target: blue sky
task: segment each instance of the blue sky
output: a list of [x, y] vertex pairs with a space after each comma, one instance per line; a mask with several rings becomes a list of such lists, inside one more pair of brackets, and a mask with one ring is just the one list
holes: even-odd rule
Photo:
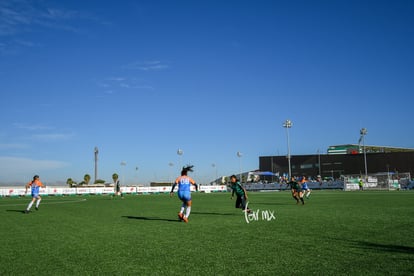
[[[325, 153], [329, 145], [358, 143], [360, 128], [367, 127], [366, 144], [414, 148], [413, 100], [414, 76], [414, 2], [409, 0], [311, 1], [235, 1], [52, 1], [2, 0], [0, 4], [0, 91], [2, 106], [0, 113], [0, 185], [27, 182], [36, 173], [48, 184], [66, 181], [70, 177], [80, 182], [86, 172], [94, 178], [94, 147], [99, 149], [98, 178], [110, 181], [113, 172], [123, 175], [126, 183], [147, 184], [151, 181], [168, 181], [179, 174], [179, 165], [195, 164], [193, 176], [198, 183], [206, 183], [218, 176], [258, 169], [260, 156], [287, 154], [286, 130], [281, 126], [287, 118], [293, 121], [289, 134], [292, 154], [314, 154], [319, 150]], [[177, 155], [177, 149], [182, 149], [183, 155]]]

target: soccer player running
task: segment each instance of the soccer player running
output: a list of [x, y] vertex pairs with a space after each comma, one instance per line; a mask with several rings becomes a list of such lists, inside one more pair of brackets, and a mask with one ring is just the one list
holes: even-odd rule
[[311, 189], [309, 188], [307, 180], [305, 176], [304, 175], [301, 181], [302, 187], [302, 192], [304, 196], [308, 199], [309, 199], [311, 193]]
[[251, 209], [246, 208], [246, 203], [248, 198], [247, 193], [245, 189], [240, 183], [235, 175], [230, 176], [231, 183], [231, 187], [232, 191], [231, 199], [233, 199], [235, 193], [237, 197], [235, 205], [236, 208], [242, 208], [243, 211], [246, 212], [250, 213]]
[[178, 184], [178, 197], [182, 202], [180, 210], [178, 214], [180, 221], [185, 221], [183, 222], [188, 223], [188, 219], [190, 215], [191, 211], [192, 202], [191, 191], [191, 185], [195, 186], [196, 191], [198, 191], [198, 187], [195, 181], [191, 177], [187, 176], [188, 172], [193, 172], [193, 166], [188, 166], [182, 168], [181, 175], [175, 181], [170, 192], [170, 196], [172, 196], [175, 188]]
[[288, 184], [291, 188], [292, 196], [296, 201], [298, 205], [299, 203], [299, 199], [302, 203], [302, 205], [304, 204], [303, 195], [301, 188], [301, 186], [296, 180], [294, 176], [292, 176], [290, 182], [288, 182]]
[[31, 189], [31, 193], [32, 199], [27, 207], [25, 211], [26, 214], [29, 213], [31, 208], [36, 200], [37, 200], [35, 207], [36, 211], [37, 209], [38, 211], [41, 198], [39, 194], [40, 190], [40, 187], [45, 187], [39, 179], [39, 176], [37, 175], [36, 174], [33, 178], [33, 180], [27, 183], [25, 187], [26, 188], [25, 193], [27, 193], [29, 186]]

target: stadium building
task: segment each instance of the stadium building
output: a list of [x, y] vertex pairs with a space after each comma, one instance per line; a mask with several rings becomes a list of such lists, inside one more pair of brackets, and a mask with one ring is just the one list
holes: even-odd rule
[[[343, 145], [329, 146], [326, 154], [296, 155], [291, 155], [290, 159], [292, 175], [297, 176], [303, 175], [316, 178], [319, 174], [324, 179], [331, 178], [336, 179], [343, 175], [364, 175], [366, 169], [368, 174], [388, 173], [399, 174], [397, 172], [414, 174], [414, 149], [382, 146], [362, 146], [358, 144], [347, 144]], [[259, 157], [259, 170], [273, 172], [275, 176], [267, 176], [263, 177], [265, 180], [273, 182], [276, 176], [280, 176], [287, 175], [289, 170], [289, 164], [287, 156], [263, 156]]]

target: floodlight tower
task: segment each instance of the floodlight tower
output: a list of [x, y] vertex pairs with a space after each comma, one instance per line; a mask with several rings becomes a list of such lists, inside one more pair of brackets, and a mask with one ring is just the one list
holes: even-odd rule
[[367, 135], [367, 130], [366, 128], [362, 128], [360, 131], [360, 140], [362, 140], [363, 144], [364, 163], [365, 169], [365, 180], [366, 182], [368, 178], [367, 173], [367, 163], [366, 154], [365, 137], [366, 133]]
[[95, 178], [94, 180], [96, 184], [96, 180], [98, 179], [98, 155], [99, 151], [97, 147], [94, 148], [95, 164], [95, 173], [94, 177]]
[[217, 171], [217, 167], [215, 163], [211, 163], [213, 164], [211, 165], [215, 170], [215, 178], [214, 185], [218, 184], [217, 183], [218, 176]]
[[289, 179], [292, 177], [291, 172], [291, 162], [290, 147], [289, 132], [289, 128], [293, 127], [292, 126], [292, 124], [291, 120], [288, 119], [283, 123], [283, 127], [286, 128], [287, 139], [288, 155], [287, 154], [288, 161]]
[[120, 166], [121, 164], [122, 171], [121, 169], [122, 173], [122, 183], [125, 187], [125, 169], [124, 169], [127, 164], [126, 161], [121, 161]]
[[239, 151], [238, 150], [237, 155], [239, 158], [239, 162], [240, 176], [239, 175], [240, 179], [241, 184], [242, 182], [242, 167], [241, 158], [243, 154]]
[[169, 178], [169, 182], [172, 183], [173, 182], [172, 175], [172, 168], [174, 165], [174, 163], [170, 162], [168, 164], [170, 168]]
[[177, 151], [177, 155], [179, 156], [179, 166], [180, 166], [179, 168], [181, 171], [182, 167], [182, 160], [183, 150], [179, 148]]

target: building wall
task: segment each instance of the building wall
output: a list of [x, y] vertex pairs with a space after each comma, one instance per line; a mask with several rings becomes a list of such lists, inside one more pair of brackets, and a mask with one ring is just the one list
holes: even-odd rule
[[[297, 176], [303, 175], [315, 177], [320, 174], [323, 177], [332, 177], [337, 178], [341, 175], [352, 174], [365, 174], [364, 154], [342, 154], [340, 155], [316, 154], [314, 155], [291, 155], [291, 161], [292, 175]], [[414, 152], [393, 152], [391, 153], [366, 153], [367, 165], [367, 169], [368, 173], [389, 172], [408, 172], [414, 176]], [[288, 160], [286, 156], [264, 156], [259, 158], [259, 171], [270, 171], [281, 174], [288, 173]], [[270, 181], [272, 179], [265, 179]]]

